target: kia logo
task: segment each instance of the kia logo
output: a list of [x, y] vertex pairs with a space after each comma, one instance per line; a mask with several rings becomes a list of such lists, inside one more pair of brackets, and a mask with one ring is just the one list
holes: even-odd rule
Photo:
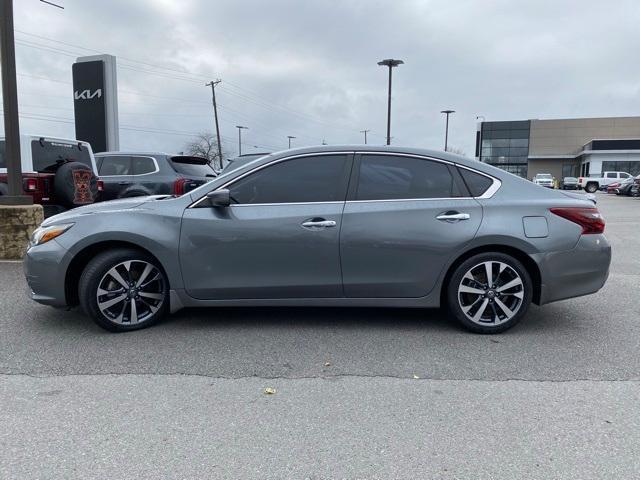
[[98, 89], [92, 92], [88, 89], [81, 91], [78, 90], [74, 92], [75, 101], [76, 100], [86, 100], [96, 98], [101, 98], [102, 96], [102, 89]]

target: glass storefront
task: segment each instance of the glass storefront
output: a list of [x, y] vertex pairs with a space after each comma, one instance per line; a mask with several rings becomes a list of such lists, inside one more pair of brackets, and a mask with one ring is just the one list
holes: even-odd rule
[[504, 122], [482, 122], [480, 145], [480, 161], [488, 163], [507, 171], [525, 178], [527, 177], [527, 163], [529, 143], [530, 121], [506, 121]]
[[602, 172], [609, 171], [617, 171], [626, 172], [634, 176], [640, 175], [640, 161], [603, 161], [602, 164]]

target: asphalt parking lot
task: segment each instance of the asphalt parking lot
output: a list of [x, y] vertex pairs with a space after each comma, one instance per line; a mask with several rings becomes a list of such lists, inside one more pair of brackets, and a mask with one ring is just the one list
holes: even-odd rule
[[[117, 335], [106, 333], [77, 311], [54, 310], [28, 300], [20, 263], [0, 263], [0, 478], [323, 478], [638, 478], [640, 474], [640, 353], [640, 200], [598, 194], [598, 205], [607, 222], [606, 233], [614, 248], [610, 279], [599, 294], [540, 307], [533, 306], [521, 324], [499, 336], [480, 336], [464, 332], [440, 311], [385, 309], [215, 309], [182, 311], [152, 329]], [[275, 394], [265, 395], [265, 387], [275, 388]]]

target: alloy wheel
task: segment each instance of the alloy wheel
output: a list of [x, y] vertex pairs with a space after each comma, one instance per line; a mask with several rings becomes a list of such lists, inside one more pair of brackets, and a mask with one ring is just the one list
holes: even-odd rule
[[118, 264], [111, 268], [100, 280], [96, 294], [98, 307], [101, 312], [109, 321], [121, 325], [132, 325], [141, 323], [153, 316], [162, 306], [165, 300], [165, 282], [164, 277], [156, 266], [148, 262], [140, 260], [130, 260]]
[[525, 294], [523, 280], [513, 267], [503, 262], [497, 261], [485, 261], [469, 269], [462, 278], [458, 288], [458, 301], [463, 313], [470, 321], [479, 325], [488, 326], [500, 325], [512, 319], [517, 313], [522, 305]]

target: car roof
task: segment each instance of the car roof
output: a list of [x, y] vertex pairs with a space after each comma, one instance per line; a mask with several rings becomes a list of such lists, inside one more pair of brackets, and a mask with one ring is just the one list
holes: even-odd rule
[[272, 162], [277, 159], [292, 156], [308, 154], [321, 153], [357, 152], [370, 153], [393, 153], [423, 156], [430, 157], [447, 161], [474, 169], [500, 179], [516, 177], [514, 175], [506, 171], [471, 158], [439, 150], [412, 147], [377, 145], [348, 144], [344, 145], [320, 145], [309, 147], [303, 147], [275, 152], [260, 158], [254, 159], [235, 169], [229, 172], [239, 172], [251, 169], [263, 164]]
[[173, 154], [164, 152], [150, 151], [130, 151], [125, 150], [121, 151], [116, 151], [100, 152], [95, 154], [96, 156], [115, 155], [136, 155], [157, 156], [178, 156], [178, 154]]

